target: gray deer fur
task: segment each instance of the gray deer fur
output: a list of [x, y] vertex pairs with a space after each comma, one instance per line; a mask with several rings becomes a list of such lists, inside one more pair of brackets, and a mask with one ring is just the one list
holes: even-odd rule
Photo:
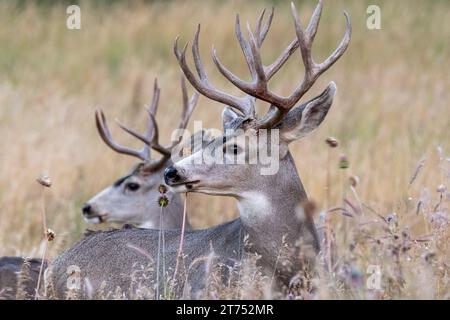
[[[34, 298], [34, 296], [38, 281], [39, 271], [43, 260], [34, 258], [30, 259], [19, 257], [5, 257], [0, 257], [0, 300], [7, 299], [29, 299]], [[47, 263], [44, 263], [44, 269], [47, 267]]]

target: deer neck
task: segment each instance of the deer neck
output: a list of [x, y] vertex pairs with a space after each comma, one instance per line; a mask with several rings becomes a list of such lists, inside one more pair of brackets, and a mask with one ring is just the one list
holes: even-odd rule
[[313, 223], [299, 216], [298, 208], [307, 198], [306, 194], [296, 169], [292, 156], [289, 152], [280, 162], [279, 170], [277, 174], [269, 176], [258, 176], [255, 186], [255, 190], [241, 193], [237, 198], [240, 215], [244, 231], [248, 234], [248, 240], [251, 250], [260, 254], [262, 263], [273, 269], [277, 263], [280, 251], [285, 245], [293, 247], [298, 239], [305, 237], [315, 249], [318, 245]]

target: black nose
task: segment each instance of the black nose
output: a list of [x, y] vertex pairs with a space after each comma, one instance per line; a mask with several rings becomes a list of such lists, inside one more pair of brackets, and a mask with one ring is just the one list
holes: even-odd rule
[[180, 177], [176, 168], [172, 166], [166, 168], [164, 174], [164, 176], [166, 184], [170, 185], [172, 183], [176, 182], [180, 180]]
[[91, 214], [91, 205], [89, 204], [84, 204], [82, 208], [82, 211], [84, 215], [88, 215]]

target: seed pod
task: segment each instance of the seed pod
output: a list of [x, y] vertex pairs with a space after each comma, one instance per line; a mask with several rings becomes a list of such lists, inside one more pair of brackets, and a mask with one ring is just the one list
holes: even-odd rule
[[46, 187], [50, 188], [52, 184], [50, 177], [46, 176], [48, 175], [45, 175], [38, 177], [36, 180], [38, 183], [45, 187]]
[[351, 176], [350, 178], [349, 176], [349, 181], [351, 186], [355, 188], [359, 183], [359, 177], [357, 176]]
[[329, 137], [324, 141], [330, 146], [328, 147], [334, 148], [338, 147], [339, 144], [337, 139], [333, 137]]
[[437, 191], [439, 193], [443, 194], [446, 190], [446, 186], [442, 184], [438, 186]]
[[45, 233], [45, 235], [47, 239], [49, 242], [54, 240], [55, 236], [55, 232], [53, 230], [49, 229], [47, 229]]
[[166, 207], [169, 203], [169, 201], [167, 197], [163, 195], [158, 198], [158, 205], [161, 207]]
[[167, 187], [165, 185], [161, 184], [158, 189], [161, 194], [165, 194], [167, 191]]

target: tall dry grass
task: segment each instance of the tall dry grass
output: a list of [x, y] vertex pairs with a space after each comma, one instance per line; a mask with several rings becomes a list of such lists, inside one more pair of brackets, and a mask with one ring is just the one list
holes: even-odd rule
[[[47, 224], [58, 234], [48, 250], [51, 257], [80, 237], [86, 227], [79, 212], [81, 204], [126, 171], [135, 160], [114, 153], [101, 143], [94, 125], [94, 108], [102, 107], [109, 117], [117, 117], [128, 123], [144, 127], [143, 106], [150, 98], [153, 79], [156, 75], [163, 90], [158, 117], [163, 137], [167, 137], [178, 120], [172, 115], [180, 110], [179, 70], [172, 52], [173, 40], [178, 34], [183, 42], [191, 39], [198, 22], [202, 23], [201, 50], [211, 78], [217, 85], [237, 93], [218, 73], [209, 59], [210, 46], [214, 43], [223, 62], [242, 76], [246, 76], [246, 68], [234, 36], [234, 14], [239, 11], [242, 18], [254, 21], [261, 10], [272, 5], [265, 1], [180, 1], [126, 4], [119, 2], [112, 6], [94, 7], [89, 1], [81, 2], [82, 30], [72, 31], [65, 28], [65, 7], [61, 5], [39, 7], [32, 3], [19, 7], [8, 1], [0, 4], [0, 255], [39, 255], [42, 227], [40, 189], [34, 178], [47, 173], [53, 180], [51, 191], [47, 193]], [[337, 214], [331, 219], [340, 255], [363, 270], [373, 255], [373, 247], [365, 245], [356, 253], [348, 247], [370, 219], [396, 214], [400, 230], [407, 229], [413, 240], [425, 236], [429, 252], [435, 254], [442, 263], [435, 266], [442, 274], [437, 281], [442, 291], [430, 293], [432, 297], [448, 298], [442, 290], [448, 287], [448, 223], [435, 229], [436, 212], [448, 222], [449, 192], [437, 193], [438, 185], [450, 186], [450, 105], [449, 48], [450, 30], [450, 5], [445, 1], [379, 1], [382, 15], [382, 30], [369, 31], [365, 25], [367, 1], [327, 1], [314, 49], [316, 60], [324, 59], [337, 44], [344, 30], [343, 9], [347, 10], [352, 17], [353, 33], [350, 49], [339, 62], [319, 80], [308, 96], [316, 95], [331, 79], [337, 83], [339, 90], [331, 111], [319, 131], [291, 146], [302, 180], [309, 195], [321, 207], [325, 207], [327, 166], [330, 167], [330, 206], [341, 206], [344, 187], [352, 203], [357, 203], [348, 189], [347, 176], [359, 176], [360, 182], [356, 188], [366, 219], [355, 221]], [[210, 226], [234, 218], [237, 214], [233, 199], [196, 195], [189, 198], [189, 215], [194, 227]], [[274, 23], [263, 50], [265, 62], [272, 60], [295, 35], [288, 2], [280, 1], [275, 3], [276, 11]], [[287, 95], [303, 75], [299, 56], [293, 58], [273, 81], [272, 90]], [[192, 119], [204, 120], [205, 126], [220, 128], [221, 106], [202, 97]], [[426, 263], [422, 248], [408, 261], [410, 286], [422, 287], [412, 268]], [[304, 22], [309, 16], [315, 1], [302, 1], [297, 4]], [[340, 149], [333, 149], [327, 165], [328, 146], [323, 142], [328, 135], [340, 140]], [[340, 153], [345, 153], [351, 165], [344, 174], [337, 166]], [[380, 255], [380, 261], [393, 261], [387, 249]], [[421, 158], [425, 159], [414, 181], [409, 184]], [[353, 231], [343, 235], [345, 218]], [[413, 296], [412, 290], [400, 293], [395, 297]], [[133, 144], [134, 140], [120, 137], [121, 141]], [[326, 293], [323, 297], [342, 297]], [[435, 209], [442, 194], [441, 204]]]

